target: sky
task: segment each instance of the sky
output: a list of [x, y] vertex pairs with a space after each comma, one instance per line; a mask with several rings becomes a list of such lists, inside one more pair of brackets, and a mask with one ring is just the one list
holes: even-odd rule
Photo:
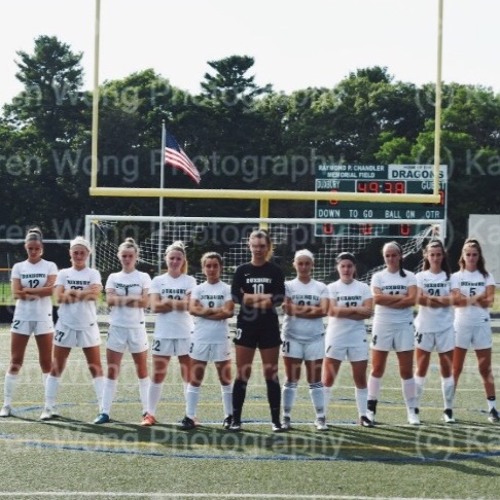
[[[212, 71], [206, 62], [234, 55], [248, 55], [256, 60], [250, 73], [258, 85], [272, 84], [274, 90], [287, 93], [309, 87], [333, 87], [357, 69], [375, 66], [386, 67], [395, 80], [419, 85], [436, 81], [437, 59], [438, 0], [112, 0], [101, 0], [101, 24], [99, 82], [123, 78], [132, 73], [150, 68], [179, 88], [198, 94], [205, 73]], [[74, 51], [83, 53], [82, 64], [85, 73], [84, 88], [92, 91], [94, 74], [95, 0], [2, 0], [0, 4], [0, 106], [9, 101], [23, 88], [15, 77], [17, 50], [33, 54], [35, 38], [41, 35], [55, 36]], [[500, 93], [500, 28], [500, 0], [444, 0], [442, 81], [486, 86]]]

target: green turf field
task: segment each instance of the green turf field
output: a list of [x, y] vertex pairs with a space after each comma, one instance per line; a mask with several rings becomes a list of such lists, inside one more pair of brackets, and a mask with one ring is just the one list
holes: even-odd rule
[[[126, 355], [110, 424], [98, 426], [91, 423], [97, 411], [90, 379], [80, 350], [73, 350], [58, 398], [61, 418], [50, 422], [39, 422], [43, 396], [34, 343], [30, 344], [14, 403], [15, 417], [0, 420], [0, 457], [1, 471], [0, 496], [11, 498], [116, 498], [327, 499], [391, 498], [500, 498], [500, 426], [487, 422], [486, 405], [473, 354], [469, 355], [457, 396], [455, 413], [458, 422], [453, 425], [441, 423], [441, 398], [437, 365], [432, 365], [421, 410], [422, 426], [407, 426], [394, 354], [390, 356], [377, 416], [380, 423], [372, 430], [355, 425], [356, 412], [349, 366], [343, 366], [329, 409], [329, 432], [317, 432], [313, 425], [313, 412], [305, 382], [301, 384], [293, 416], [294, 429], [286, 434], [272, 434], [270, 425], [264, 384], [256, 362], [243, 413], [244, 432], [232, 433], [221, 430], [222, 410], [219, 387], [212, 368], [208, 370], [199, 408], [201, 427], [189, 432], [180, 431], [177, 426], [184, 413], [181, 382], [176, 363], [171, 366], [157, 415], [160, 424], [151, 428], [141, 428], [137, 385], [130, 357]], [[2, 381], [9, 355], [9, 329], [4, 326], [0, 331], [0, 360]], [[500, 354], [495, 354], [495, 377], [499, 380]], [[500, 334], [494, 336], [496, 352], [500, 352]]]

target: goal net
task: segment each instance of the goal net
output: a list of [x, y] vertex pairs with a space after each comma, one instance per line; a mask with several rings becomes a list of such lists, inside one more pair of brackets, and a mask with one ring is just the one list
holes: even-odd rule
[[[200, 282], [204, 280], [199, 260], [206, 251], [217, 251], [223, 256], [224, 264], [222, 279], [230, 284], [236, 266], [251, 260], [248, 245], [248, 236], [252, 230], [264, 227], [268, 230], [274, 246], [273, 259], [284, 271], [288, 280], [295, 276], [292, 264], [295, 251], [306, 247], [315, 254], [314, 278], [327, 283], [337, 280], [335, 258], [340, 252], [349, 251], [356, 255], [357, 260], [358, 280], [369, 282], [373, 273], [383, 267], [381, 248], [390, 239], [398, 241], [403, 248], [405, 268], [416, 271], [421, 267], [423, 246], [426, 241], [440, 232], [444, 234], [439, 223], [419, 220], [393, 222], [394, 228], [389, 221], [371, 221], [369, 232], [363, 225], [363, 221], [343, 220], [335, 221], [335, 230], [318, 231], [318, 227], [326, 222], [318, 219], [209, 218], [195, 217], [156, 217], [87, 215], [86, 220], [86, 234], [93, 246], [92, 265], [102, 273], [104, 282], [108, 274], [121, 270], [117, 255], [119, 245], [127, 237], [133, 237], [141, 249], [138, 268], [149, 273], [153, 276], [165, 271], [164, 254], [166, 247], [176, 240], [184, 241], [189, 265], [188, 272]], [[392, 229], [405, 224], [405, 234], [412, 234], [404, 238], [389, 235], [398, 234]], [[412, 224], [411, 232], [407, 230], [406, 224]]]

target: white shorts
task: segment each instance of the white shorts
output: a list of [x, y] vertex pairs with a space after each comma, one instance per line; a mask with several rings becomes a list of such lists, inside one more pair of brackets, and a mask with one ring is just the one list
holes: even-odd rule
[[375, 350], [384, 351], [389, 351], [402, 352], [414, 350], [414, 330], [413, 323], [400, 323], [396, 324], [378, 323], [374, 322], [372, 326], [372, 335], [371, 348]]
[[125, 353], [128, 347], [129, 353], [140, 353], [146, 351], [149, 347], [146, 330], [145, 326], [134, 328], [121, 327], [112, 325], [110, 325], [108, 332], [107, 343], [106, 347], [114, 352]]
[[97, 323], [85, 329], [79, 330], [73, 329], [65, 325], [58, 321], [55, 327], [54, 340], [54, 345], [67, 348], [71, 348], [78, 347], [85, 348], [99, 346], [101, 343], [101, 338], [99, 328]]
[[492, 336], [491, 327], [489, 322], [484, 322], [486, 323], [477, 326], [467, 325], [455, 325], [456, 332], [455, 343], [456, 347], [467, 349], [471, 348], [475, 350], [487, 349], [492, 347]]
[[300, 341], [292, 339], [283, 340], [281, 350], [284, 357], [288, 357], [306, 361], [313, 361], [322, 359], [324, 355], [325, 345], [324, 336], [320, 336], [317, 340], [309, 341]]
[[428, 352], [437, 351], [435, 352], [442, 353], [452, 351], [455, 346], [455, 332], [453, 326], [451, 326], [444, 330], [436, 332], [415, 332], [415, 348]]
[[13, 333], [30, 336], [31, 334], [38, 335], [49, 334], [54, 333], [54, 326], [53, 321], [33, 321], [13, 320], [11, 326], [11, 330]]
[[151, 350], [152, 355], [161, 356], [183, 356], [189, 354], [190, 346], [190, 338], [174, 339], [157, 339], [155, 338], [152, 343]]
[[368, 360], [368, 344], [365, 339], [364, 345], [352, 346], [342, 346], [336, 347], [333, 345], [327, 345], [325, 351], [325, 357], [341, 361], [349, 361], [351, 362], [364, 361]]
[[231, 359], [231, 343], [229, 337], [225, 343], [211, 343], [191, 342], [189, 352], [190, 359], [206, 362], [219, 362], [226, 361]]

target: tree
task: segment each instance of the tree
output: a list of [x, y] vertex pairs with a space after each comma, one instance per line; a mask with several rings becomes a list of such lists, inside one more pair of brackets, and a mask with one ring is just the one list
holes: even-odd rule
[[80, 148], [88, 139], [86, 132], [90, 127], [90, 112], [88, 96], [82, 91], [83, 71], [80, 64], [81, 54], [74, 54], [68, 46], [54, 37], [40, 36], [35, 41], [34, 54], [18, 51], [20, 60], [17, 64], [20, 71], [15, 75], [24, 85], [23, 91], [4, 107], [4, 119], [15, 132], [15, 140], [11, 141], [11, 157], [19, 157], [19, 168], [11, 176], [11, 186], [16, 193], [17, 203], [13, 206], [11, 223], [24, 226], [43, 221], [52, 221], [56, 218], [69, 220], [82, 214], [81, 193], [88, 181], [82, 171], [64, 168], [64, 159]]
[[83, 71], [80, 62], [83, 54], [72, 52], [69, 46], [59, 41], [56, 37], [40, 36], [35, 41], [35, 46], [33, 56], [21, 50], [17, 53], [21, 61], [16, 63], [20, 71], [15, 75], [24, 85], [24, 89], [14, 100], [13, 105], [6, 106], [7, 116], [19, 125], [32, 126], [42, 138], [48, 142], [69, 145], [73, 143], [75, 134], [79, 132], [81, 126], [85, 121], [85, 112], [89, 107], [89, 96], [82, 91]]

